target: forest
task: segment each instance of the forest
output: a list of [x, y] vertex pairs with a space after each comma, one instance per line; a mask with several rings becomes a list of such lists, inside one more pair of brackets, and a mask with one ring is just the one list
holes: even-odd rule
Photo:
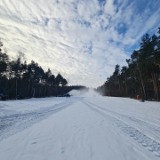
[[55, 77], [52, 73], [50, 69], [49, 69], [45, 72], [41, 66], [37, 63], [32, 60], [28, 65], [26, 61], [25, 61], [23, 57], [24, 54], [20, 52], [15, 60], [10, 60], [10, 59], [6, 52], [2, 50], [3, 44], [0, 40], [0, 100], [13, 99], [20, 99], [36, 97], [35, 98], [41, 97], [58, 96], [69, 96], [68, 92], [72, 90], [73, 89], [77, 89], [86, 88], [82, 86], [67, 86], [68, 82], [67, 81], [60, 73], [56, 76]]
[[126, 97], [139, 98], [145, 100], [153, 100], [160, 101], [160, 28], [158, 28], [158, 30], [157, 34], [153, 34], [151, 37], [149, 34], [145, 34], [142, 38], [140, 42], [139, 49], [135, 50], [134, 50], [129, 59], [126, 59], [127, 65], [128, 66], [123, 66], [121, 67], [117, 64], [113, 73], [102, 86], [98, 87], [97, 89], [101, 94], [105, 96]]

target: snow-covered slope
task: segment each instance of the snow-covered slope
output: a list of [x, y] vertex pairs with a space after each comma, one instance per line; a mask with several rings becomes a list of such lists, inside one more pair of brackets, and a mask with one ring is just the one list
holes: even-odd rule
[[[0, 159], [5, 160], [54, 160], [102, 160], [106, 159], [113, 160], [158, 160], [160, 157], [160, 104], [156, 102], [141, 102], [131, 99], [107, 97], [102, 97], [90, 90], [88, 93], [81, 95], [68, 98], [58, 98], [36, 99], [17, 101], [0, 102], [0, 113], [4, 112], [0, 116], [0, 124], [4, 127], [0, 127]], [[13, 120], [14, 123], [9, 125], [5, 128], [3, 124], [6, 124]], [[9, 134], [5, 138], [4, 134]]]

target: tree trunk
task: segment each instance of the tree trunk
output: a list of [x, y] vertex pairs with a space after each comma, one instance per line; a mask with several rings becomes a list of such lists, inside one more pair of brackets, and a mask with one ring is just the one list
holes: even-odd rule
[[137, 63], [137, 67], [139, 72], [141, 85], [142, 87], [143, 95], [144, 97], [142, 98], [146, 99], [146, 93], [145, 86], [142, 76], [141, 71]]
[[16, 84], [15, 88], [16, 90], [16, 94], [15, 98], [17, 99], [17, 94], [18, 90], [17, 86], [18, 88], [17, 79], [16, 77]]
[[158, 83], [157, 79], [159, 78], [156, 78], [156, 74], [154, 73], [151, 74], [152, 77], [153, 85], [155, 97], [158, 102], [159, 98], [159, 92], [158, 94], [159, 91], [158, 87]]

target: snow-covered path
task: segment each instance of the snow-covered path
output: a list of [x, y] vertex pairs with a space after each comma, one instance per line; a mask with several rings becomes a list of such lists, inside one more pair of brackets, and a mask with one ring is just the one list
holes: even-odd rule
[[[96, 94], [91, 94], [87, 95], [68, 98], [58, 98], [42, 99], [36, 100], [36, 103], [31, 100], [21, 102], [24, 106], [11, 108], [16, 112], [25, 114], [33, 112], [33, 121], [28, 121], [31, 116], [26, 116], [25, 122], [23, 121], [18, 123], [14, 121], [14, 125], [6, 130], [1, 128], [0, 132], [4, 131], [0, 135], [1, 139], [0, 144], [0, 160], [53, 160], [131, 160], [156, 160], [160, 159], [160, 104], [155, 102], [147, 102], [143, 103], [135, 100], [118, 98], [104, 97], [97, 96]], [[0, 112], [3, 108], [3, 116], [1, 113], [0, 117], [3, 117], [9, 114], [11, 110], [9, 102], [0, 102]], [[31, 101], [32, 106], [35, 103], [35, 107], [26, 109], [26, 102], [28, 105]], [[5, 132], [8, 133], [13, 133], [6, 137], [2, 137]], [[45, 113], [39, 118], [35, 118], [39, 113]], [[19, 103], [18, 101], [11, 104], [14, 106], [14, 103]], [[26, 125], [28, 127], [18, 127]], [[36, 107], [37, 104], [42, 107]], [[17, 118], [21, 117], [20, 114]], [[15, 130], [17, 132], [11, 132]]]
[[70, 99], [63, 98], [47, 98], [45, 99], [35, 99], [19, 101], [10, 101], [5, 103], [1, 103], [0, 106], [0, 141], [20, 131], [25, 129], [25, 128], [29, 127], [35, 123], [46, 118], [50, 115], [62, 110], [63, 109], [71, 104], [71, 103]]

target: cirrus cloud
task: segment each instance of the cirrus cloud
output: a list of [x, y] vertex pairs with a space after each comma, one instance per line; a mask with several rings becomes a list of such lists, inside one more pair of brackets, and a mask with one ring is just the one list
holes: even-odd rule
[[160, 11], [160, 1], [158, 0], [147, 1], [143, 0], [141, 1], [137, 0], [133, 1], [125, 0], [86, 0], [39, 0], [38, 2], [35, 0], [30, 1], [26, 0], [1, 0], [0, 5], [0, 36], [6, 47], [10, 56], [14, 58], [19, 51], [24, 52], [28, 61], [32, 59], [39, 63], [44, 69], [50, 68], [54, 74], [61, 72], [71, 84], [79, 84], [94, 87], [102, 84], [113, 71], [116, 64], [125, 65], [125, 59], [129, 57], [128, 50], [134, 49], [134, 47], [139, 41], [142, 35], [148, 32], [154, 32], [158, 26]]

